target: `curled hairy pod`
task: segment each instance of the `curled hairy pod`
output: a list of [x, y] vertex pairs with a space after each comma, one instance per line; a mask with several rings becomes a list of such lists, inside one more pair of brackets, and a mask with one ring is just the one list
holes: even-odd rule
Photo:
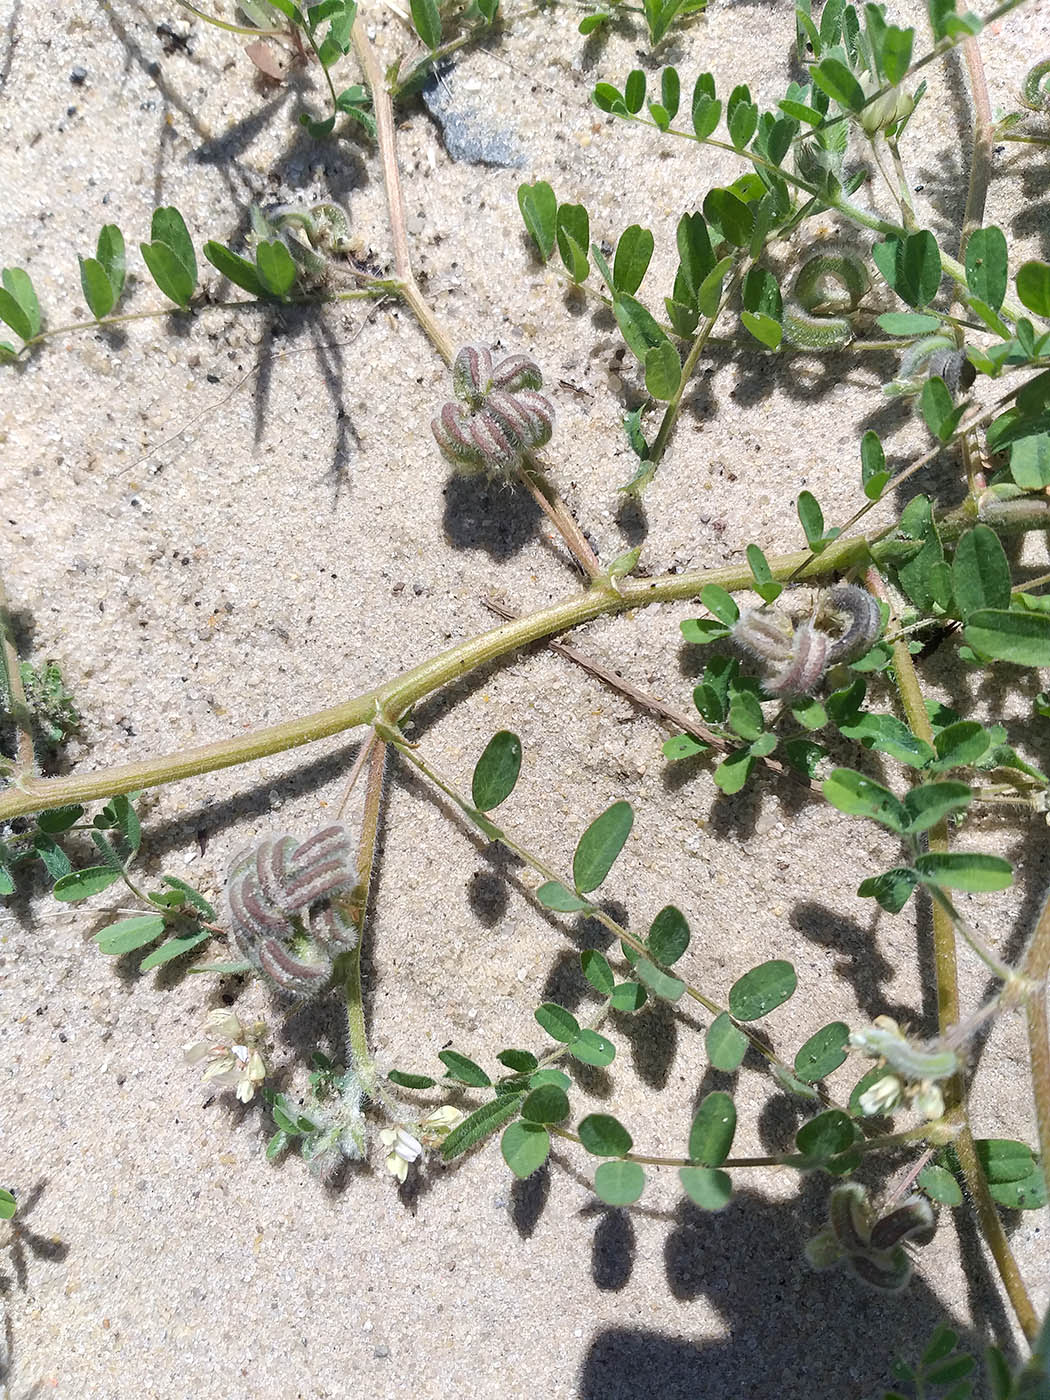
[[511, 355], [495, 363], [490, 348], [466, 346], [457, 354], [453, 367], [453, 389], [459, 402], [447, 402], [432, 422], [432, 431], [442, 453], [462, 471], [508, 476], [519, 466], [525, 455], [548, 442], [553, 432], [555, 411], [549, 400], [538, 392], [543, 378], [537, 363], [525, 355]]

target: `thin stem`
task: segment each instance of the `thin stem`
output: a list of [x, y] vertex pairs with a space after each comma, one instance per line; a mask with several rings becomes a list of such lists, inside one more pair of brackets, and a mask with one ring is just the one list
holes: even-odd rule
[[909, 229], [914, 229], [916, 225], [915, 214], [907, 179], [896, 138], [887, 138], [886, 144], [890, 153], [898, 183], [899, 193], [899, 200], [901, 207], [904, 226]]
[[715, 311], [695, 338], [682, 366], [679, 386], [666, 408], [651, 449], [651, 460], [658, 464], [661, 460], [671, 432], [679, 414], [683, 398], [698, 360], [706, 345], [722, 312], [730, 299], [734, 295], [743, 275], [742, 265], [737, 270], [723, 294]]
[[23, 343], [19, 353], [63, 334], [88, 330], [104, 330], [129, 322], [173, 316], [196, 316], [207, 310], [234, 310], [306, 305], [321, 305], [402, 294], [401, 283], [391, 279], [369, 279], [369, 286], [355, 290], [321, 295], [313, 294], [289, 295], [280, 302], [271, 299], [245, 298], [226, 300], [196, 300], [186, 307], [173, 306], [134, 313], [124, 313], [47, 328]]
[[[380, 730], [390, 743], [420, 772], [451, 799], [469, 821], [489, 839], [497, 841], [548, 881], [569, 889], [573, 888], [540, 857], [514, 839], [510, 834], [481, 814], [409, 744], [397, 730], [383, 726]], [[712, 1015], [730, 1014], [725, 1008], [654, 959], [644, 940], [619, 923], [598, 906], [588, 902], [585, 909], [578, 911], [599, 922], [622, 943], [682, 983], [684, 992]], [[755, 1050], [772, 1066], [793, 1078], [795, 1072], [747, 1024], [733, 1022]], [[817, 1092], [825, 1106], [836, 1106], [822, 1086]]]
[[531, 454], [527, 454], [518, 473], [519, 478], [536, 502], [558, 530], [585, 577], [591, 580], [597, 579], [601, 573], [601, 566], [598, 558], [575, 518]]
[[[449, 367], [454, 363], [455, 347], [421, 292], [412, 269], [403, 192], [397, 157], [392, 98], [386, 86], [374, 48], [368, 38], [363, 19], [359, 14], [353, 26], [352, 39], [368, 85], [371, 90], [383, 180], [386, 193], [395, 267], [401, 283], [400, 294], [435, 348]], [[577, 523], [549, 483], [532, 481], [529, 469], [534, 465], [528, 457], [519, 474], [524, 483], [560, 532], [572, 554], [588, 577], [594, 577], [601, 571], [598, 561]]]
[[287, 35], [287, 30], [280, 28], [259, 28], [239, 25], [222, 20], [198, 8], [187, 0], [176, 0], [177, 4], [195, 17], [215, 27], [235, 34], [259, 38]]
[[958, 910], [943, 889], [935, 885], [928, 887], [929, 892], [936, 903], [940, 905], [951, 921], [954, 927], [969, 945], [974, 953], [979, 957], [996, 977], [1012, 988], [1021, 981], [1017, 972], [999, 959]]
[[6, 591], [2, 578], [0, 578], [0, 705], [6, 708], [16, 731], [16, 758], [19, 776], [36, 772], [32, 713], [27, 705]]
[[352, 766], [337, 813], [337, 818], [341, 819], [362, 770], [367, 762], [375, 744], [379, 742], [378, 737], [373, 729], [363, 744]]
[[398, 75], [393, 81], [390, 88], [391, 97], [396, 100], [409, 86], [451, 54], [468, 45], [478, 37], [492, 32], [495, 26], [486, 20], [464, 33], [440, 45], [412, 66], [404, 77]]
[[344, 989], [350, 1057], [365, 1090], [372, 1097], [380, 1096], [375, 1067], [368, 1044], [361, 980], [361, 956], [371, 883], [374, 870], [386, 761], [386, 744], [375, 735], [375, 743], [370, 747], [368, 777], [357, 854], [357, 882], [348, 900], [349, 912], [357, 934], [357, 941], [352, 951], [346, 955]]
[[[923, 468], [936, 459], [948, 444], [938, 442], [933, 448], [900, 472], [886, 484], [877, 499], [868, 501], [856, 511], [840, 528], [840, 534], [851, 529], [880, 503], [892, 498], [897, 488]], [[1001, 410], [1001, 402], [959, 425], [956, 436], [970, 431], [995, 417]], [[807, 567], [804, 562], [790, 578], [789, 583], [804, 571]], [[820, 557], [811, 553], [810, 558]]]
[[353, 25], [352, 40], [372, 97], [384, 186], [386, 192], [395, 268], [402, 285], [401, 294], [431, 342], [449, 365], [454, 361], [455, 349], [420, 291], [413, 272], [407, 235], [405, 206], [397, 158], [392, 100], [374, 49], [368, 37], [364, 17], [359, 14]]
[[[546, 644], [549, 648], [577, 665], [641, 708], [654, 715], [669, 726], [691, 736], [721, 752], [732, 753], [740, 747], [710, 729], [695, 718], [640, 689], [600, 662], [574, 647], [549, 638]], [[800, 772], [768, 756], [762, 756], [759, 761], [778, 776], [790, 779], [808, 787], [816, 794], [823, 794], [820, 783], [804, 778]], [[506, 620], [515, 620], [518, 615], [495, 599], [485, 598], [485, 606]]]
[[[724, 1169], [760, 1167], [790, 1167], [802, 1170], [812, 1167], [813, 1159], [797, 1152], [765, 1156], [725, 1158], [718, 1166]], [[924, 1138], [930, 1125], [922, 1124], [915, 1128], [897, 1133], [881, 1135], [856, 1144], [857, 1152], [866, 1153], [902, 1146], [908, 1146]], [[623, 1154], [622, 1160], [659, 1167], [686, 1167], [698, 1165], [694, 1160], [687, 1157], [668, 1157], [629, 1151]], [[565, 1141], [582, 1146], [582, 1139], [570, 1130], [549, 1123], [544, 1125], [551, 1134]]]
[[1044, 1176], [1050, 1178], [1050, 1033], [1048, 1029], [1047, 987], [1050, 974], [1050, 898], [1044, 904], [1025, 959], [1024, 970], [1033, 985], [1026, 1000], [1026, 1020], [1036, 1117], [1040, 1146], [1040, 1155]]
[[[976, 1210], [979, 1227], [988, 1246], [1025, 1337], [1032, 1341], [1038, 1328], [1036, 1314], [1012, 1252], [974, 1144], [961, 1070], [944, 1083], [946, 1118], [961, 1125], [954, 1144], [963, 1175]], [[934, 897], [932, 907], [935, 969], [939, 1030], [942, 1037], [959, 1022], [959, 994], [954, 922], [944, 903]], [[902, 640], [893, 643], [893, 660], [899, 693], [907, 722], [915, 735], [932, 745], [933, 733], [908, 645]], [[930, 829], [928, 840], [930, 852], [948, 851], [948, 824], [946, 818]], [[884, 597], [885, 591], [876, 570], [869, 570], [868, 585], [875, 596]]]
[[993, 119], [981, 53], [977, 36], [968, 36], [960, 46], [969, 75], [974, 112], [974, 134], [969, 183], [959, 249], [959, 258], [965, 258], [966, 246], [973, 231], [982, 225], [992, 166], [993, 140]]

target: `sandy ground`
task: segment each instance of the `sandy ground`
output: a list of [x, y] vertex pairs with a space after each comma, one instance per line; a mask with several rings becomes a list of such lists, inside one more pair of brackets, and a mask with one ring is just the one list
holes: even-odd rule
[[[619, 1212], [596, 1201], [583, 1152], [556, 1152], [550, 1170], [516, 1184], [492, 1145], [449, 1170], [434, 1162], [399, 1192], [374, 1146], [371, 1165], [326, 1188], [295, 1158], [265, 1163], [266, 1115], [209, 1092], [179, 1053], [220, 993], [212, 982], [102, 958], [89, 936], [113, 915], [111, 897], [58, 914], [40, 888], [0, 913], [0, 1177], [25, 1201], [21, 1241], [1, 1259], [11, 1395], [229, 1400], [268, 1397], [853, 1398], [880, 1396], [898, 1351], [914, 1355], [944, 1317], [974, 1345], [1011, 1327], [974, 1233], [946, 1218], [907, 1295], [889, 1299], [804, 1265], [801, 1245], [822, 1223], [828, 1178], [741, 1170], [733, 1204], [715, 1216], [684, 1203], [672, 1173], [654, 1176], [640, 1206]], [[34, 656], [58, 658], [85, 718], [69, 762], [83, 770], [232, 734], [336, 702], [493, 623], [480, 599], [494, 590], [520, 611], [572, 593], [576, 577], [528, 500], [449, 478], [428, 431], [447, 373], [407, 312], [346, 304], [318, 312], [208, 310], [192, 320], [132, 321], [121, 334], [65, 333], [3, 379], [0, 547], [7, 586]], [[650, 571], [740, 560], [745, 544], [798, 548], [794, 498], [807, 486], [837, 520], [859, 502], [858, 436], [875, 425], [901, 462], [925, 443], [910, 414], [878, 397], [889, 359], [772, 362], [756, 354], [705, 364], [642, 517], [621, 507], [615, 489], [633, 469], [618, 421], [639, 380], [610, 320], [532, 260], [514, 200], [519, 181], [542, 178], [591, 209], [595, 238], [641, 221], [657, 234], [649, 302], [670, 286], [677, 215], [740, 171], [732, 158], [606, 119], [587, 102], [592, 83], [649, 63], [633, 20], [601, 42], [582, 40], [572, 8], [515, 21], [502, 43], [461, 55], [453, 94], [525, 161], [519, 170], [450, 160], [430, 115], [409, 107], [398, 131], [413, 254], [436, 312], [453, 337], [533, 352], [544, 366], [560, 423], [547, 460], [605, 561], [641, 539]], [[767, 780], [727, 801], [704, 770], [667, 772], [659, 726], [542, 647], [445, 690], [418, 710], [416, 734], [430, 759], [464, 787], [487, 736], [505, 726], [522, 735], [526, 764], [505, 816], [519, 838], [565, 869], [584, 823], [617, 797], [636, 805], [636, 830], [604, 893], [636, 927], [673, 899], [695, 931], [685, 971], [714, 997], [763, 958], [791, 958], [801, 989], [769, 1022], [789, 1056], [821, 1024], [894, 1012], [928, 1033], [934, 1024], [928, 915], [878, 916], [854, 889], [897, 856], [881, 833]], [[366, 143], [310, 141], [294, 121], [302, 100], [321, 101], [309, 74], [279, 88], [259, 78], [236, 37], [192, 21], [173, 5], [77, 1], [57, 9], [7, 0], [0, 44], [0, 243], [4, 262], [29, 268], [53, 327], [84, 318], [75, 257], [113, 220], [135, 248], [157, 204], [176, 203], [199, 243], [242, 237], [249, 203], [343, 202], [362, 253], [389, 267], [389, 236], [378, 161]], [[490, 1066], [502, 1045], [545, 1046], [531, 1011], [544, 998], [587, 1010], [577, 952], [603, 932], [538, 910], [514, 868], [478, 841], [401, 769], [389, 783], [380, 878], [366, 961], [374, 1044], [388, 1063], [430, 1072], [449, 1042]], [[145, 799], [144, 873], [171, 872], [216, 895], [232, 852], [277, 828], [306, 833], [331, 818], [358, 740], [353, 736], [155, 792]], [[580, 1073], [577, 1107], [615, 1110], [644, 1151], [680, 1153], [697, 1096], [732, 1084], [706, 1067], [699, 1019], [657, 1006], [611, 1029], [621, 1053], [612, 1072]], [[748, 78], [762, 104], [784, 91], [791, 6], [713, 1], [710, 14], [670, 39], [661, 56], [691, 77], [709, 66], [723, 91]], [[945, 236], [961, 214], [969, 123], [962, 66], [933, 69], [910, 149], [922, 220]], [[686, 706], [699, 660], [681, 646], [678, 622], [696, 609], [670, 606], [590, 626], [573, 640], [665, 699]], [[987, 938], [1015, 951], [1047, 885], [1046, 830], [981, 819], [962, 840], [1017, 861], [1016, 889], [966, 904]], [[977, 1074], [978, 1132], [1031, 1136], [1020, 1026], [996, 1027]], [[998, 156], [988, 217], [1011, 230], [1021, 256], [1050, 257], [1040, 157]], [[1050, 8], [1037, 2], [1003, 21], [985, 43], [993, 106], [1005, 108], [1050, 31]], [[795, 1106], [748, 1066], [737, 1076], [738, 1153], [783, 1151], [799, 1121]], [[317, 1044], [338, 1054], [338, 1017], [327, 1004], [283, 1022], [258, 984], [236, 992], [238, 1013], [272, 1017], [278, 1065], [291, 1066]], [[937, 693], [969, 713], [1026, 714], [1026, 695], [975, 690], [944, 647], [929, 673]], [[1047, 1305], [1045, 1217], [1011, 1219], [1014, 1246], [1040, 1306]], [[375, 39], [386, 59], [411, 46], [404, 26], [385, 9], [374, 14]], [[160, 303], [134, 255], [127, 310]], [[1046, 736], [1013, 724], [1010, 737], [1045, 767]], [[964, 956], [965, 997], [974, 1004], [985, 981]], [[952, 494], [949, 470], [927, 482]]]

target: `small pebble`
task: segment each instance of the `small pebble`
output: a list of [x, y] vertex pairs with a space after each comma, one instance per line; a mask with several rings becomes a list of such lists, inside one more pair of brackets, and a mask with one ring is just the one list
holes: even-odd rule
[[388, 1346], [384, 1344], [379, 1344], [374, 1347], [373, 1354], [374, 1358], [381, 1359], [389, 1358], [390, 1350]]
[[82, 85], [88, 76], [86, 68], [76, 64], [71, 70], [69, 76], [69, 81], [75, 85]]

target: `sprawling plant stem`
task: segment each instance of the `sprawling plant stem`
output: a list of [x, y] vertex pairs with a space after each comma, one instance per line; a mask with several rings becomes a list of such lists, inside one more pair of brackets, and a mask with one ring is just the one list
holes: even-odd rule
[[352, 1065], [367, 1096], [381, 1100], [396, 1120], [400, 1115], [398, 1104], [388, 1102], [378, 1078], [369, 1046], [362, 994], [361, 957], [371, 884], [375, 866], [388, 745], [376, 735], [368, 754], [368, 773], [357, 854], [357, 882], [350, 897], [352, 917], [358, 935], [356, 945], [341, 964], [346, 1012], [349, 1049]]
[[[88, 774], [39, 779], [22, 772], [0, 796], [0, 820], [68, 804], [89, 801], [176, 781], [262, 758], [368, 724], [381, 712], [394, 718], [438, 688], [527, 645], [601, 617], [656, 603], [697, 597], [704, 584], [715, 583], [729, 590], [747, 588], [753, 580], [746, 564], [643, 580], [629, 579], [618, 582], [618, 589], [595, 587], [513, 622], [480, 634], [343, 703], [229, 739]], [[862, 536], [836, 541], [807, 572], [808, 578], [830, 577], [867, 553], [869, 540]], [[774, 576], [783, 578], [811, 557], [802, 551], [771, 560]]]
[[1030, 943], [1024, 965], [1024, 972], [1034, 985], [1027, 996], [1025, 1008], [1036, 1117], [1042, 1170], [1050, 1187], [1050, 1030], [1048, 1026], [1048, 980], [1050, 976], [1050, 897], [1042, 910]]
[[[462, 813], [490, 840], [496, 840], [547, 881], [571, 888], [544, 860], [482, 814], [422, 757], [418, 751], [406, 743], [398, 731], [380, 725], [380, 730], [404, 758], [456, 804]], [[616, 920], [598, 905], [588, 905], [587, 916], [602, 924], [618, 941], [680, 981], [686, 994], [713, 1017], [729, 1013], [727, 1008], [654, 959], [644, 940]], [[756, 1051], [772, 1067], [788, 1077], [794, 1077], [794, 1070], [769, 1045], [766, 1036], [742, 1022], [734, 1022]], [[830, 1107], [837, 1106], [822, 1084], [813, 1087], [823, 1105]]]
[[[87, 774], [40, 779], [24, 772], [16, 773], [9, 788], [0, 793], [0, 820], [161, 785], [271, 756], [373, 722], [379, 714], [393, 719], [442, 686], [526, 646], [602, 617], [658, 603], [695, 599], [707, 584], [716, 584], [729, 591], [749, 589], [754, 581], [749, 566], [743, 564], [643, 579], [625, 578], [613, 586], [600, 581], [582, 593], [458, 644], [386, 682], [337, 705], [232, 738]], [[784, 581], [802, 572], [809, 583], [830, 578], [896, 549], [884, 530], [872, 536], [839, 537], [817, 557], [807, 550], [770, 558], [771, 577]], [[950, 543], [973, 524], [973, 512], [966, 506], [937, 522], [941, 539]], [[1047, 528], [1050, 504], [1044, 501], [1038, 513], [996, 524], [1001, 531]]]

